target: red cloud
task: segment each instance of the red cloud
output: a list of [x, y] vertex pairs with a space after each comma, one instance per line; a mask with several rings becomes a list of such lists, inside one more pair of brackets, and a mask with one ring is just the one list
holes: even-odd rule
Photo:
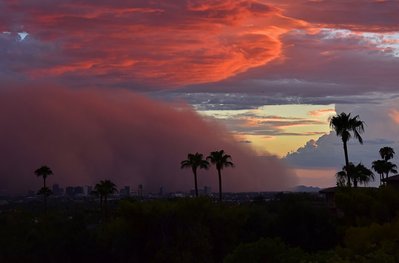
[[30, 35], [26, 41], [38, 41], [52, 44], [50, 48], [39, 54], [41, 61], [48, 61], [40, 67], [32, 67], [25, 70], [32, 76], [37, 78], [53, 76], [111, 78], [117, 82], [136, 80], [147, 83], [168, 84], [172, 86], [217, 81], [258, 66], [265, 64], [279, 56], [281, 52], [280, 36], [294, 27], [303, 26], [302, 22], [283, 17], [279, 10], [263, 3], [254, 0], [236, 1], [197, 1], [181, 0], [172, 2], [166, 1], [137, 1], [133, 4], [122, 1], [113, 1], [112, 5], [104, 1], [84, 1], [72, 2], [68, 1], [46, 2], [45, 6], [39, 2], [22, 0], [11, 2], [5, 5], [5, 12], [9, 13], [7, 28], [14, 31], [23, 26]]
[[[149, 191], [157, 191], [161, 185], [166, 191], [180, 190], [188, 190], [192, 188], [192, 176], [189, 170], [181, 170], [179, 165], [189, 152], [201, 152], [206, 154], [214, 150], [223, 149], [233, 157], [237, 168], [224, 170], [224, 182], [226, 191], [256, 191], [282, 189], [294, 184], [295, 180], [275, 157], [256, 157], [254, 153], [243, 145], [236, 142], [233, 137], [215, 123], [203, 120], [195, 113], [183, 105], [175, 108], [123, 90], [106, 91], [98, 89], [73, 90], [53, 88], [16, 88], [0, 90], [0, 123], [0, 144], [2, 148], [0, 155], [0, 187], [12, 191], [23, 191], [38, 188], [42, 182], [33, 175], [34, 169], [44, 164], [49, 165], [54, 171], [54, 175], [49, 180], [49, 185], [56, 182], [65, 185], [78, 185], [93, 184], [102, 179], [108, 178], [116, 182], [119, 186], [128, 185], [135, 187], [141, 183]], [[216, 170], [212, 167], [209, 171], [199, 171], [199, 186], [210, 185], [217, 190]]]

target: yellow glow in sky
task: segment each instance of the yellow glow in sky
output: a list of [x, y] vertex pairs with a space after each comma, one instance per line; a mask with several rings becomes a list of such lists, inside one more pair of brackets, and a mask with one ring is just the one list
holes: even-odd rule
[[199, 111], [200, 114], [213, 117], [223, 122], [226, 126], [239, 141], [250, 143], [253, 149], [260, 155], [267, 153], [271, 153], [283, 157], [289, 152], [295, 151], [312, 139], [316, 140], [324, 134], [329, 133], [329, 117], [336, 114], [335, 109], [335, 105], [301, 105], [295, 104], [293, 105], [268, 105], [260, 107], [256, 109], [242, 110], [227, 110]]

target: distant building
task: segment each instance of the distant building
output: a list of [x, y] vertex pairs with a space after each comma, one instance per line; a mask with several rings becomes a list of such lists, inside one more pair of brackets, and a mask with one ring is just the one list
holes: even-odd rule
[[65, 195], [71, 197], [75, 196], [74, 195], [74, 187], [70, 186], [67, 186], [65, 190]]
[[130, 196], [130, 186], [125, 186], [125, 187], [120, 189], [119, 193], [121, 197], [126, 197]]
[[[208, 186], [204, 186], [204, 188], [202, 189], [198, 189], [198, 194], [201, 196], [207, 196], [211, 194], [211, 188]], [[195, 190], [193, 189], [191, 190], [190, 191], [190, 195], [194, 196], [195, 194]]]
[[85, 196], [85, 190], [83, 186], [78, 186], [72, 187], [74, 186], [67, 186], [65, 190], [65, 195], [69, 197], [80, 197]]
[[138, 196], [141, 198], [143, 198], [143, 186], [144, 185], [140, 184], [138, 186]]
[[64, 189], [62, 188], [57, 184], [53, 184], [52, 189], [53, 195], [58, 196], [62, 196], [64, 193]]
[[74, 193], [75, 197], [77, 195], [84, 195], [84, 187], [80, 186], [76, 186], [75, 188], [74, 186]]

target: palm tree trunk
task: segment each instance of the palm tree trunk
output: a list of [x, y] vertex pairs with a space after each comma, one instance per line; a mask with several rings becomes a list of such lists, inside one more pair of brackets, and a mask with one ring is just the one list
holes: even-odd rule
[[106, 219], [108, 216], [108, 206], [107, 201], [108, 195], [104, 195], [104, 215]]
[[195, 188], [195, 196], [198, 197], [198, 191], [197, 178], [197, 174], [195, 169], [193, 169], [194, 176]]
[[[349, 167], [349, 159], [348, 155], [347, 142], [343, 140], [343, 145], [345, 157], [345, 164], [348, 169]], [[345, 172], [347, 172], [347, 178], [348, 176], [347, 185], [349, 187], [351, 187], [351, 176], [349, 170], [349, 169]]]
[[44, 210], [46, 214], [47, 212], [47, 198], [46, 194], [43, 195], [44, 199]]
[[[47, 211], [47, 193], [44, 193], [43, 198], [44, 196], [44, 208], [46, 214]], [[47, 177], [43, 176], [43, 182], [44, 180], [43, 185], [43, 189], [46, 189], [46, 178]]]
[[222, 202], [222, 182], [221, 175], [221, 171], [222, 170], [218, 169], [219, 185], [219, 201]]

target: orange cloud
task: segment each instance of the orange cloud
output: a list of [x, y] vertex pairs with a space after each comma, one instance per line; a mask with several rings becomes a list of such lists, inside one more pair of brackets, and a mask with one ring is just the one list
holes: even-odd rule
[[399, 111], [397, 110], [391, 110], [389, 114], [389, 115], [393, 121], [397, 123], [398, 125], [399, 123]]
[[82, 1], [78, 3], [66, 2], [45, 4], [33, 3], [23, 0], [6, 4], [6, 11], [17, 15], [13, 16], [14, 24], [10, 28], [23, 24], [29, 34], [27, 41], [38, 41], [50, 43], [51, 47], [38, 55], [42, 61], [49, 61], [38, 67], [27, 69], [28, 73], [37, 78], [55, 75], [111, 76], [123, 81], [138, 80], [145, 83], [168, 84], [174, 86], [218, 81], [267, 63], [279, 57], [282, 51], [281, 35], [295, 28], [304, 27], [304, 22], [283, 16], [280, 10], [262, 2], [253, 0], [231, 1], [206, 1], [180, 0], [170, 4], [165, 1], [138, 1], [133, 4], [128, 4], [123, 1], [116, 1], [112, 5], [100, 2]]
[[320, 110], [316, 110], [308, 112], [308, 115], [312, 116], [317, 117], [325, 115], [332, 115], [336, 114], [336, 113], [335, 109], [322, 109]]

